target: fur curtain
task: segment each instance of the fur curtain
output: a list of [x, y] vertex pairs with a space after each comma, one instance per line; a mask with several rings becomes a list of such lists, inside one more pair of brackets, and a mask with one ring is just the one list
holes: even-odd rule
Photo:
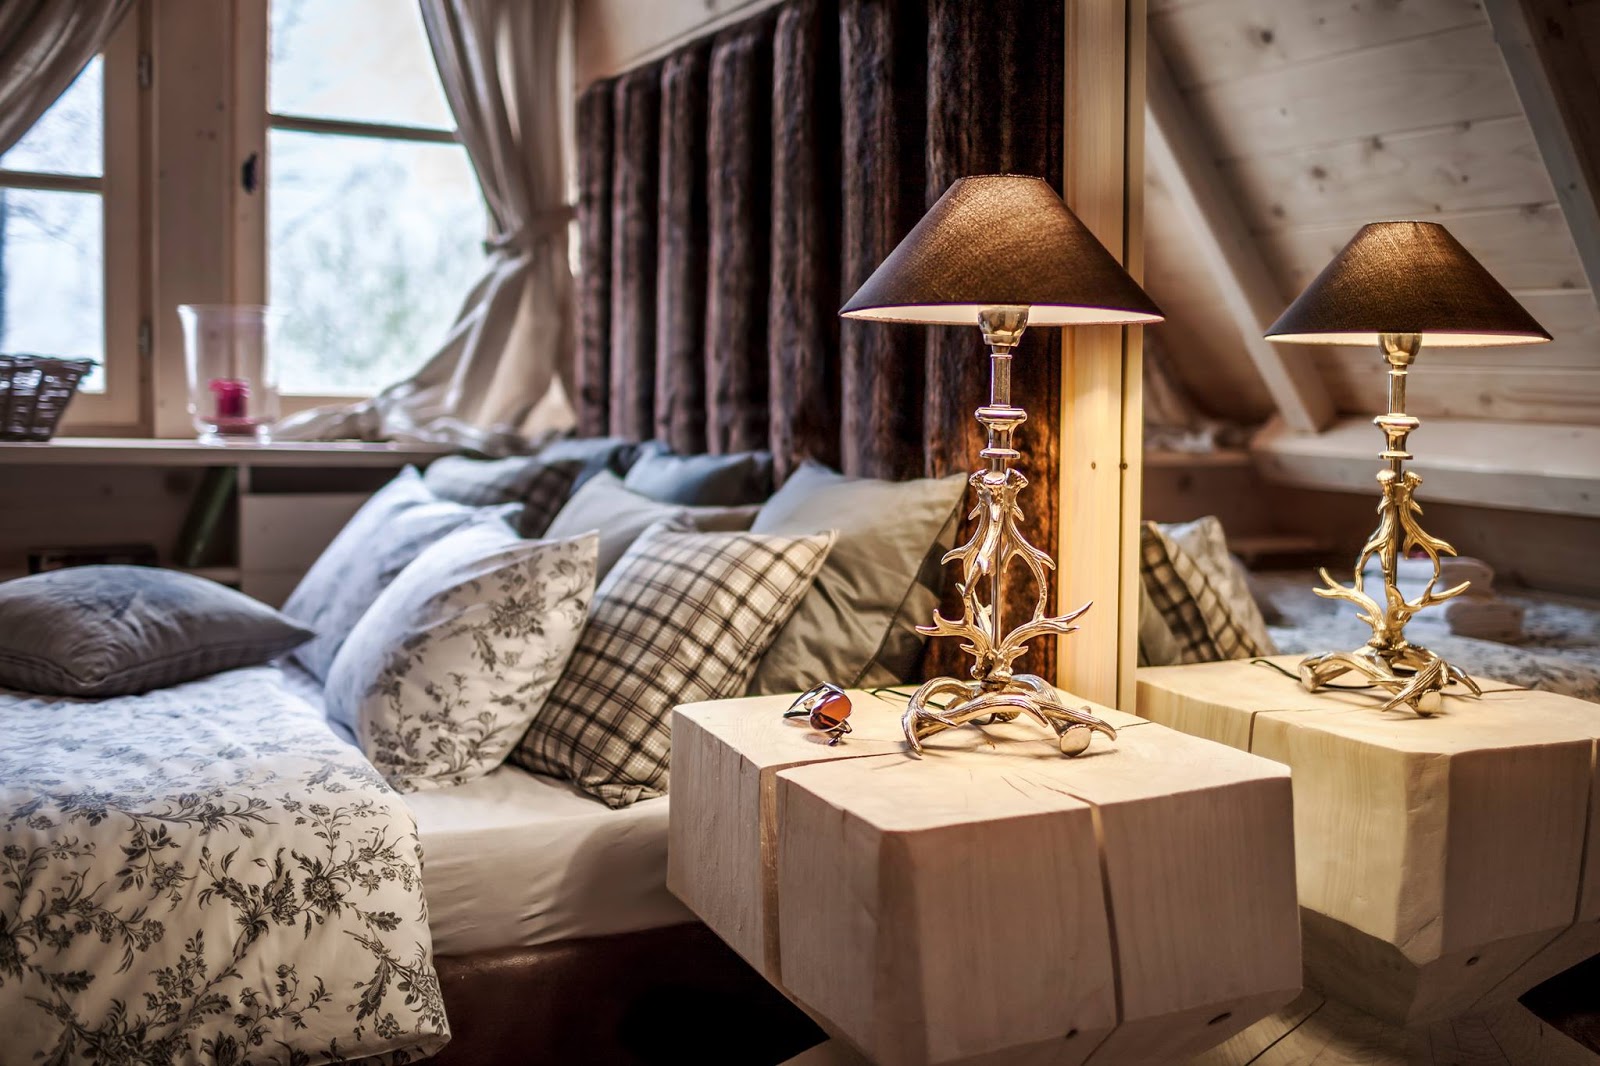
[[[975, 469], [982, 438], [972, 414], [986, 399], [988, 363], [978, 330], [840, 321], [837, 310], [954, 179], [971, 173], [1037, 173], [1061, 187], [1064, 16], [1057, 0], [789, 0], [652, 64], [587, 88], [579, 103], [580, 229], [583, 241], [575, 395], [583, 430], [666, 440], [681, 451], [771, 448], [781, 477], [807, 456], [857, 475], [899, 479]], [[1014, 366], [1015, 395], [1031, 416], [1019, 434], [1030, 539], [1053, 553], [1058, 523], [1059, 332], [1035, 328], [1025, 339]], [[930, 672], [964, 669], [952, 641], [931, 648]], [[1054, 647], [1040, 641], [1022, 666], [1050, 677]], [[1014, 586], [1007, 614], [1017, 618], [1031, 609], [1032, 588]]]

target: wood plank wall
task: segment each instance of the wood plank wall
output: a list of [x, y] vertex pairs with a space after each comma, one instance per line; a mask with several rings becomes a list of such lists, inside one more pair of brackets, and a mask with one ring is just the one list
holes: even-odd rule
[[[1600, 315], [1487, 20], [1477, 0], [1407, 0], [1403, 3], [1330, 3], [1325, 0], [1150, 0], [1151, 40], [1162, 48], [1196, 119], [1206, 127], [1242, 212], [1280, 284], [1286, 305], [1363, 223], [1385, 217], [1441, 221], [1556, 335], [1555, 343], [1530, 348], [1425, 351], [1413, 376], [1411, 410], [1420, 415], [1600, 425]], [[1150, 189], [1151, 291], [1174, 315], [1160, 338], [1176, 358], [1221, 372], [1189, 375], [1189, 383], [1215, 412], [1242, 418], [1263, 414], [1261, 397], [1226, 351], [1227, 328], [1213, 324], [1202, 299], [1184, 302], [1182, 265], [1181, 236], [1158, 229], [1160, 189]], [[1341, 411], [1359, 415], [1382, 411], [1384, 383], [1375, 352], [1326, 347], [1315, 356]], [[1596, 43], [1600, 56], [1600, 2], [1582, 0]]]

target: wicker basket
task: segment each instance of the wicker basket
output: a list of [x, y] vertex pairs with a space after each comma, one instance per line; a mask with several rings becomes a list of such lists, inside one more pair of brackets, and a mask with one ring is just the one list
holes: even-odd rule
[[81, 379], [95, 364], [93, 360], [79, 358], [67, 359], [21, 354], [0, 354], [0, 441], [48, 441], [53, 436], [62, 415], [76, 391]]

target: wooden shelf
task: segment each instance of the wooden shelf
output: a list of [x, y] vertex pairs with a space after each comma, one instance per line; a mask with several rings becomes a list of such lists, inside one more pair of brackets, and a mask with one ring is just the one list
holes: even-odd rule
[[[1600, 427], [1551, 424], [1532, 424], [1439, 418], [1425, 420], [1411, 438], [1410, 449], [1416, 456], [1408, 465], [1424, 477], [1426, 500], [1491, 507], [1600, 517]], [[1299, 435], [1288, 432], [1281, 421], [1274, 420], [1255, 437], [1250, 448], [1258, 469], [1270, 481], [1297, 487], [1376, 494], [1375, 481], [1383, 439], [1368, 418], [1347, 418], [1319, 435]]]
[[1241, 448], [1225, 448], [1206, 452], [1191, 452], [1163, 449], [1147, 449], [1143, 455], [1143, 465], [1147, 468], [1172, 468], [1176, 469], [1209, 468], [1247, 468], [1253, 464], [1248, 450]]
[[0, 442], [0, 464], [25, 465], [98, 465], [199, 467], [236, 465], [287, 467], [391, 467], [404, 462], [425, 462], [455, 450], [449, 446], [414, 443], [373, 443], [353, 441], [210, 445], [191, 439], [164, 439], [64, 437], [47, 442]]

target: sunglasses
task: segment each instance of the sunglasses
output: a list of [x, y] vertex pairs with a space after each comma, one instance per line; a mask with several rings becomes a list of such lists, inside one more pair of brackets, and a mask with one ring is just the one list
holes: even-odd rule
[[843, 690], [831, 683], [822, 683], [800, 695], [784, 713], [783, 718], [805, 717], [811, 728], [830, 737], [828, 745], [837, 745], [844, 735], [852, 732], [848, 719], [852, 710], [851, 702]]

